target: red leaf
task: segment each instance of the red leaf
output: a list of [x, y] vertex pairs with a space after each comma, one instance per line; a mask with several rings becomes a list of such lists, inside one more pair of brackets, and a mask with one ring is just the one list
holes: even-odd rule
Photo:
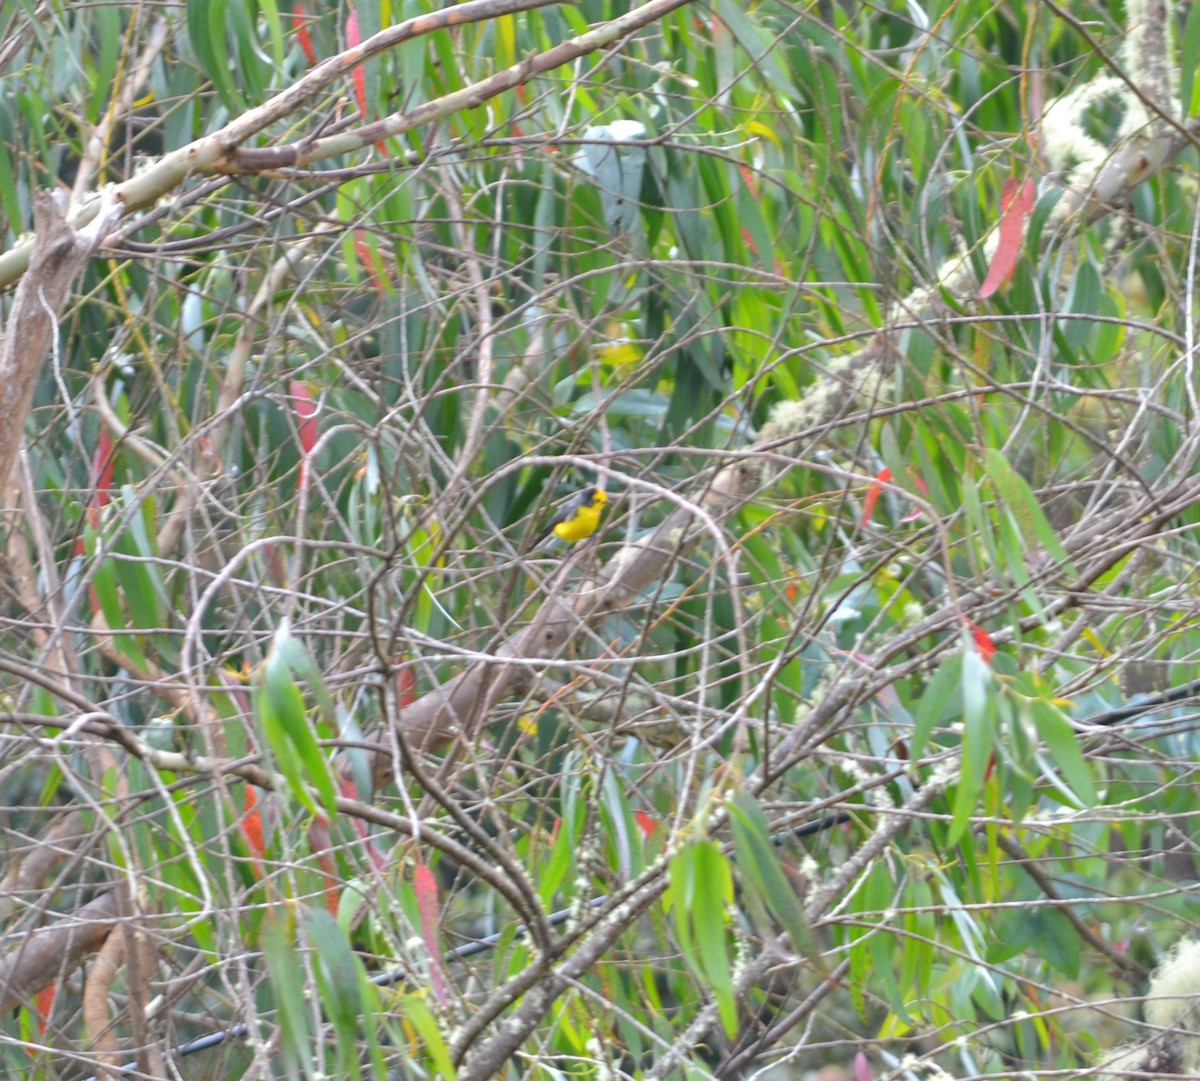
[[315, 66], [318, 62], [311, 36], [307, 28], [308, 17], [304, 4], [298, 4], [291, 17], [292, 24], [295, 29], [297, 39], [310, 65]]
[[646, 837], [650, 837], [659, 829], [659, 825], [651, 816], [644, 812], [639, 811], [635, 813], [635, 818]]
[[865, 527], [869, 522], [878, 499], [884, 489], [884, 485], [892, 481], [893, 475], [890, 469], [886, 467], [877, 474], [875, 482], [871, 485], [864, 500], [863, 509], [861, 517], [860, 526]]
[[[98, 528], [100, 523], [100, 511], [111, 501], [111, 492], [115, 463], [115, 454], [110, 431], [103, 425], [99, 430], [90, 470], [90, 493], [86, 510], [86, 520], [91, 527]], [[74, 555], [82, 555], [85, 548], [84, 539], [81, 534], [76, 541]]]
[[293, 407], [299, 422], [299, 438], [302, 451], [306, 458], [311, 453], [317, 441], [318, 433], [318, 425], [316, 419], [317, 406], [307, 385], [300, 380], [291, 380], [289, 384], [289, 393], [293, 402]]
[[439, 939], [439, 924], [440, 920], [438, 894], [436, 878], [428, 867], [421, 861], [414, 870], [414, 887], [424, 942], [430, 961], [431, 990], [439, 1004], [444, 1005], [449, 1001], [445, 977], [441, 967], [441, 959]]
[[[358, 817], [352, 817], [350, 821], [356, 835], [363, 841], [367, 854], [376, 870], [383, 871], [386, 862], [375, 841], [370, 835], [367, 823]], [[337, 782], [338, 788], [342, 797], [349, 800], [359, 800], [360, 796], [356, 785], [352, 779], [339, 775]]]
[[990, 664], [992, 657], [997, 653], [997, 648], [986, 631], [969, 619], [965, 621], [971, 633], [976, 649], [984, 660]]
[[411, 666], [405, 665], [397, 670], [396, 677], [396, 690], [398, 707], [403, 708], [412, 704], [416, 699], [416, 687], [415, 674]]
[[40, 1035], [44, 1035], [47, 1025], [47, 1019], [49, 1018], [58, 989], [57, 983], [52, 983], [37, 993], [35, 1003], [38, 1014], [37, 1021], [37, 1027]]
[[[355, 89], [355, 95], [363, 120], [367, 119], [365, 68], [360, 64], [352, 69], [352, 79]], [[358, 15], [356, 9], [352, 7], [346, 23], [346, 35], [348, 48], [355, 48], [361, 44], [361, 34]]]
[[111, 434], [106, 426], [99, 429], [97, 444], [93, 457], [91, 475], [93, 489], [91, 499], [93, 506], [99, 509], [106, 505], [110, 500], [115, 461], [114, 451]]
[[1011, 176], [1004, 183], [998, 242], [985, 280], [980, 291], [980, 298], [989, 297], [1010, 280], [1015, 269], [1023, 242], [1027, 220], [1034, 204], [1035, 186], [1032, 178], [1022, 182]]
[[339, 910], [339, 878], [336, 863], [331, 854], [333, 843], [329, 820], [323, 817], [317, 817], [310, 824], [308, 834], [310, 846], [322, 871], [325, 884], [325, 898], [327, 910], [336, 918]]

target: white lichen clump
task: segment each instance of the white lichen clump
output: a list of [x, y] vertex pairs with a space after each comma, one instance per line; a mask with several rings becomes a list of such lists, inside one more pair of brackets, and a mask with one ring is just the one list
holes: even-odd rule
[[1184, 938], [1164, 956], [1150, 982], [1144, 1005], [1145, 1021], [1153, 1027], [1144, 1042], [1122, 1046], [1100, 1062], [1098, 1081], [1118, 1081], [1131, 1075], [1200, 1074], [1200, 941]]

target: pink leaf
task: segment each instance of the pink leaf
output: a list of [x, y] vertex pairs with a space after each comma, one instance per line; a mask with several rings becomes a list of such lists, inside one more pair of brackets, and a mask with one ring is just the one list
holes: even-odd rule
[[998, 242], [985, 280], [980, 291], [980, 298], [987, 298], [1008, 282], [1014, 272], [1024, 239], [1026, 223], [1034, 205], [1035, 187], [1033, 180], [1018, 181], [1015, 177], [1009, 177], [1004, 183]]
[[[355, 93], [360, 112], [364, 120], [367, 118], [365, 68], [360, 64], [352, 69], [352, 79], [355, 89]], [[361, 43], [361, 34], [358, 15], [355, 8], [351, 7], [346, 26], [347, 47], [351, 49], [358, 47]]]
[[99, 511], [110, 502], [115, 462], [115, 457], [111, 434], [106, 426], [101, 426], [98, 433], [98, 438], [91, 465], [91, 483], [92, 489], [88, 506], [88, 522], [94, 527], [98, 527], [100, 519]]
[[289, 384], [289, 393], [293, 402], [293, 407], [299, 422], [299, 436], [302, 453], [307, 457], [316, 445], [318, 434], [318, 425], [316, 419], [317, 406], [307, 385], [300, 380], [291, 380]]
[[422, 862], [417, 865], [414, 871], [414, 888], [422, 930], [422, 935], [430, 960], [431, 990], [439, 1004], [445, 1005], [449, 998], [444, 974], [442, 970], [439, 937], [439, 924], [440, 920], [437, 882], [431, 870]]

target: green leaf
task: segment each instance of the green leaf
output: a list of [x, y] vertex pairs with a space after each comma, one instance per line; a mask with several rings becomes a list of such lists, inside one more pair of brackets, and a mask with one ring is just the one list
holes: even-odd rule
[[989, 447], [984, 450], [984, 462], [985, 468], [1000, 498], [1014, 515], [1021, 530], [1028, 537], [1036, 537], [1055, 560], [1063, 567], [1074, 573], [1066, 552], [1027, 483], [1011, 466], [998, 449]]
[[165, 618], [160, 611], [159, 598], [166, 593], [157, 577], [157, 567], [150, 552], [144, 547], [149, 545], [142, 517], [142, 508], [135, 508], [136, 495], [129, 486], [122, 486], [123, 505], [131, 508], [130, 529], [115, 538], [112, 547], [115, 554], [112, 562], [134, 625], [143, 630], [150, 630], [164, 626]]
[[992, 749], [991, 720], [994, 715], [994, 682], [987, 664], [976, 650], [968, 648], [962, 656], [962, 690], [964, 710], [964, 724], [959, 786], [956, 793], [951, 826], [948, 835], [948, 843], [955, 844], [962, 836], [968, 825], [982, 787]]
[[[314, 664], [299, 640], [292, 636], [287, 622], [283, 621], [277, 629], [270, 653], [264, 668], [262, 684], [268, 709], [264, 716], [277, 723], [291, 749], [283, 756], [276, 750], [280, 768], [293, 784], [301, 777], [300, 765], [307, 769], [307, 779], [317, 790], [326, 813], [331, 819], [336, 813], [337, 789], [329, 761], [317, 742], [301, 691], [292, 678], [294, 672], [306, 677], [327, 721], [335, 724], [332, 701]], [[296, 789], [296, 796], [314, 811], [311, 801], [300, 795], [305, 787], [301, 782]]]
[[95, 22], [94, 35], [96, 47], [94, 54], [96, 65], [92, 80], [93, 92], [88, 104], [88, 117], [94, 123], [98, 120], [108, 97], [113, 92], [118, 59], [122, 44], [121, 14], [117, 6], [101, 5], [95, 9]]
[[1181, 102], [1185, 117], [1195, 116], [1200, 109], [1200, 79], [1197, 79], [1197, 70], [1200, 65], [1200, 5], [1192, 4], [1189, 10], [1181, 41], [1180, 54], [1180, 80]]
[[266, 23], [271, 43], [273, 63], [277, 77], [282, 75], [286, 54], [282, 25], [276, 0], [258, 0], [261, 15]]
[[1030, 947], [1042, 958], [1070, 979], [1076, 979], [1079, 973], [1080, 951], [1080, 941], [1078, 933], [1064, 914], [1055, 908], [1037, 907], [1028, 912]]
[[317, 1079], [311, 1045], [312, 1034], [309, 1024], [309, 1008], [305, 1000], [307, 981], [294, 943], [283, 921], [273, 916], [263, 922], [260, 939], [270, 988], [276, 1004], [279, 1024], [279, 1046], [290, 1076], [301, 1073], [311, 1081]]
[[[121, 601], [119, 586], [119, 577], [115, 560], [110, 556], [98, 562], [92, 577], [92, 587], [107, 626], [112, 633], [112, 641], [115, 649], [136, 670], [143, 673], [150, 671], [151, 666], [137, 645], [129, 627]], [[93, 533], [93, 551], [95, 546]]]
[[963, 506], [967, 522], [983, 549], [989, 564], [993, 569], [1002, 565], [997, 549], [990, 517], [984, 513], [983, 504], [980, 493], [981, 482], [975, 479], [972, 471], [963, 475], [960, 488]]
[[[1063, 311], [1073, 314], [1095, 314], [1099, 311], [1103, 293], [1099, 275], [1091, 261], [1084, 259], [1077, 268], [1072, 278], [1063, 306]], [[1062, 335], [1072, 354], [1066, 358], [1069, 363], [1075, 360], [1074, 354], [1083, 346], [1096, 323], [1088, 320], [1074, 318], [1061, 321]]]
[[225, 18], [228, 0], [187, 0], [187, 17], [189, 40], [200, 66], [216, 88], [222, 100], [231, 111], [239, 111], [243, 103], [231, 84], [228, 66], [228, 44], [226, 35]]
[[695, 876], [694, 871], [695, 853], [694, 846], [687, 845], [672, 857], [668, 867], [669, 889], [664, 895], [664, 905], [669, 907], [672, 915], [674, 930], [683, 956], [688, 959], [695, 954], [689, 916], [692, 899]]
[[[384, 56], [380, 55], [369, 60], [364, 64], [365, 82], [365, 94], [368, 112], [368, 119], [372, 119], [374, 114], [383, 109], [383, 96], [381, 92]], [[382, 5], [380, 0], [354, 0], [354, 7], [358, 14], [361, 39], [364, 43], [382, 30]]]
[[962, 654], [955, 654], [944, 660], [925, 688], [916, 714], [910, 754], [913, 759], [920, 757], [934, 729], [947, 714], [947, 708], [953, 700], [959, 696], [962, 678]]
[[1076, 734], [1069, 721], [1061, 711], [1051, 703], [1044, 700], [1035, 699], [1029, 702], [1029, 709], [1039, 736], [1046, 744], [1052, 760], [1084, 806], [1095, 806], [1097, 797], [1091, 775], [1079, 746]]
[[404, 995], [400, 1001], [400, 1010], [416, 1029], [424, 1048], [432, 1058], [436, 1070], [441, 1081], [455, 1081], [457, 1075], [444, 1037], [436, 1019], [422, 998], [416, 995]]
[[277, 666], [274, 672], [265, 675], [254, 696], [254, 708], [258, 722], [277, 766], [287, 781], [293, 796], [313, 814], [321, 813], [308, 790], [289, 734], [289, 728], [297, 725], [297, 718], [304, 719], [305, 713], [303, 699], [298, 688], [291, 682], [286, 670]]
[[801, 905], [794, 889], [784, 873], [771, 838], [766, 820], [759, 803], [749, 794], [739, 793], [729, 805], [730, 821], [739, 870], [747, 888], [755, 890], [772, 914], [788, 934], [792, 950], [809, 958], [817, 956], [817, 950]]
[[322, 909], [305, 909], [302, 921], [306, 936], [316, 958], [315, 974], [324, 1014], [332, 1022], [336, 1038], [333, 1043], [341, 1076], [359, 1079], [361, 1075], [357, 1050], [364, 1004], [361, 996], [363, 971], [361, 964], [352, 952], [344, 931], [333, 915]]
[[794, 104], [800, 100], [800, 95], [777, 55], [778, 39], [765, 26], [750, 17], [743, 6], [733, 0], [718, 0], [717, 9], [721, 19], [732, 32], [753, 62], [785, 100]]
[[728, 941], [726, 905], [732, 901], [732, 882], [728, 861], [716, 842], [704, 840], [696, 843], [694, 868], [695, 888], [692, 898], [692, 917], [702, 972], [707, 977], [727, 1034], [732, 1037], [737, 1033], [737, 1009], [733, 989], [731, 964]]

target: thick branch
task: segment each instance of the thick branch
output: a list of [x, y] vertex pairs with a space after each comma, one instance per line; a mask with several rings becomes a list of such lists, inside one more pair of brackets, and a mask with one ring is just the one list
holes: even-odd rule
[[61, 201], [42, 193], [34, 201], [35, 236], [30, 243], [31, 255], [29, 271], [18, 288], [0, 349], [0, 483], [0, 491], [9, 491], [9, 479], [23, 439], [24, 425], [46, 357], [56, 343], [59, 318], [66, 304], [71, 283], [98, 245], [110, 222], [115, 220], [110, 199], [95, 226], [87, 233], [76, 233], [67, 222]]
[[73, 972], [83, 961], [86, 956], [96, 951], [106, 939], [118, 920], [120, 904], [116, 890], [102, 895], [53, 925], [35, 932], [0, 959], [0, 1014], [5, 1014], [28, 1001], [62, 974]]

